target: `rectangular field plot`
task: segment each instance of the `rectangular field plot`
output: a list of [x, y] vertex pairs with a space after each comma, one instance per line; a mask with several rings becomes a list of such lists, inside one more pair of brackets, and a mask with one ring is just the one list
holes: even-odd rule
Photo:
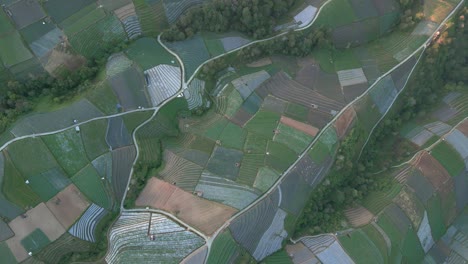
[[256, 177], [253, 186], [263, 192], [266, 192], [276, 181], [280, 176], [280, 174], [276, 171], [270, 168], [266, 167], [261, 167], [259, 169]]
[[104, 185], [104, 182], [98, 174], [92, 165], [88, 165], [74, 176], [72, 177], [72, 181], [80, 190], [83, 193], [92, 201], [97, 204], [109, 210], [112, 206], [112, 201]]
[[106, 141], [108, 145], [109, 145], [111, 149], [115, 149], [133, 144], [133, 141], [130, 134], [127, 129], [123, 120], [121, 117], [113, 117], [108, 119], [108, 125], [106, 137]]
[[38, 243], [29, 243], [33, 241], [26, 242], [26, 246], [31, 246], [30, 250], [35, 250], [35, 245], [39, 248], [44, 246], [51, 241], [58, 239], [65, 231], [65, 230], [44, 203], [42, 203], [25, 213], [28, 217], [24, 218], [20, 216], [11, 221], [9, 224], [15, 235], [15, 236], [5, 241], [19, 263], [29, 257], [28, 252], [23, 246], [22, 239], [30, 240], [36, 236], [26, 238], [36, 230], [40, 229], [44, 235], [36, 237]]
[[27, 252], [31, 252], [36, 253], [42, 248], [47, 245], [50, 241], [44, 233], [39, 229], [35, 229], [32, 233], [27, 236], [22, 240], [21, 241], [22, 246], [24, 247]]
[[203, 169], [202, 167], [194, 163], [184, 159], [175, 154], [171, 152], [166, 150], [164, 153], [164, 169], [157, 175], [166, 181], [174, 184], [180, 188], [187, 191], [193, 191], [195, 188], [202, 173]]
[[144, 91], [145, 84], [144, 83], [144, 77], [142, 73], [138, 71], [137, 67], [131, 67], [120, 73], [115, 75], [109, 79], [109, 82], [118, 99], [121, 106], [126, 110], [130, 110], [137, 109], [139, 106], [144, 107], [149, 107], [150, 104], [146, 95]]
[[181, 68], [169, 65], [159, 65], [144, 72], [146, 80], [148, 90], [153, 106], [156, 106], [168, 99], [172, 96], [176, 94], [181, 88]]
[[264, 111], [260, 111], [246, 124], [245, 128], [250, 131], [260, 134], [268, 138], [272, 137], [280, 119], [280, 117], [278, 114], [271, 112]]
[[241, 77], [236, 79], [231, 82], [244, 100], [248, 98], [252, 92], [253, 92], [265, 81], [270, 78], [270, 74], [269, 74], [265, 71], [264, 70], [250, 74], [241, 76]]
[[29, 138], [22, 140], [18, 141], [13, 144], [9, 145], [7, 149], [8, 154], [15, 166], [18, 171], [26, 178], [41, 173], [58, 166], [57, 162], [53, 156], [49, 151], [47, 147], [40, 138]]
[[392, 78], [390, 76], [386, 76], [373, 87], [372, 87], [370, 91], [370, 95], [378, 108], [381, 114], [384, 114], [388, 110], [395, 99], [398, 93], [393, 82]]
[[342, 87], [359, 84], [362, 83], [367, 83], [367, 79], [361, 67], [356, 69], [346, 70], [339, 71], [338, 74], [339, 80]]
[[8, 245], [4, 242], [0, 242], [0, 254], [2, 257], [2, 261], [4, 261], [7, 263], [17, 263], [15, 257], [11, 251], [8, 247]]
[[112, 151], [112, 176], [111, 185], [117, 201], [120, 201], [123, 197], [124, 192], [127, 187], [128, 180], [130, 176], [130, 172], [134, 162], [136, 155], [136, 150], [134, 146], [129, 146]]
[[203, 199], [184, 191], [176, 186], [153, 177], [148, 182], [146, 186], [136, 201], [136, 206], [149, 206], [153, 208], [163, 210], [175, 214], [179, 218], [196, 228], [205, 234], [210, 235], [225, 223], [237, 210], [228, 206]]
[[46, 201], [50, 199], [54, 196], [60, 191], [64, 188], [71, 183], [71, 182], [67, 176], [60, 167], [57, 167], [52, 169], [30, 177], [28, 177], [29, 184], [34, 192], [36, 192], [41, 198], [41, 200]]
[[222, 42], [222, 45], [225, 52], [228, 52], [235, 49], [243, 46], [251, 42], [249, 39], [242, 37], [236, 36], [233, 36], [229, 37], [225, 37], [219, 40]]
[[230, 232], [225, 230], [223, 233], [219, 234], [213, 242], [212, 248], [206, 262], [208, 264], [227, 263], [238, 256], [240, 249], [238, 244], [234, 240]]
[[252, 154], [246, 153], [243, 158], [242, 160], [238, 178], [235, 180], [239, 183], [251, 186], [254, 184], [259, 168], [264, 166], [265, 164], [265, 154]]
[[137, 40], [131, 44], [126, 52], [129, 58], [136, 62], [143, 70], [147, 70], [161, 64], [175, 65], [173, 64], [177, 63], [175, 57], [168, 52], [154, 39], [145, 37]]
[[77, 0], [70, 3], [68, 1], [56, 0], [50, 0], [45, 2], [44, 6], [47, 12], [56, 23], [60, 23], [69, 17], [83, 8], [95, 2], [94, 0]]
[[304, 207], [311, 192], [314, 187], [317, 186], [324, 177], [328, 168], [331, 164], [331, 159], [330, 159], [322, 165], [318, 165], [311, 160], [308, 156], [304, 156], [285, 177], [278, 188], [280, 189], [282, 194], [281, 207], [288, 212], [298, 216]]
[[253, 132], [248, 132], [247, 135], [244, 147], [244, 151], [253, 154], [265, 154], [266, 152], [268, 142], [268, 138]]
[[243, 156], [242, 152], [237, 150], [220, 147], [216, 147], [208, 163], [206, 168], [211, 172], [224, 177], [231, 180], [235, 180], [238, 176], [239, 170], [239, 165], [241, 161]]
[[100, 207], [93, 203], [87, 209], [76, 223], [70, 228], [68, 232], [72, 235], [86, 241], [95, 242], [95, 234], [96, 228], [99, 222], [107, 213], [107, 212], [104, 208]]
[[[145, 36], [153, 37], [157, 37], [158, 33], [162, 31], [168, 27], [168, 24], [165, 12], [164, 5], [164, 1], [151, 1], [151, 2], [144, 0], [134, 0], [135, 9], [139, 19], [141, 26], [143, 32]], [[114, 2], [114, 0], [111, 1]]]
[[35, 261], [39, 260], [45, 263], [58, 264], [62, 257], [71, 253], [84, 252], [90, 251], [92, 247], [91, 243], [78, 239], [66, 233], [59, 238], [44, 248], [38, 253], [33, 257]]
[[272, 141], [269, 141], [268, 143], [266, 159], [266, 165], [278, 171], [283, 171], [287, 169], [296, 160], [298, 155], [291, 149], [284, 144]]
[[32, 58], [32, 54], [24, 45], [18, 32], [14, 31], [14, 32], [4, 36], [2, 36], [0, 43], [0, 58], [7, 67], [14, 65]]
[[43, 137], [43, 140], [49, 150], [50, 150], [61, 166], [67, 173], [69, 176], [73, 176], [77, 172], [84, 167], [85, 167], [88, 161], [82, 140], [80, 134], [75, 131], [75, 129], [70, 129], [66, 131], [58, 134]]
[[42, 58], [48, 54], [54, 47], [62, 41], [63, 35], [62, 31], [57, 28], [55, 28], [50, 31], [42, 36], [41, 37], [30, 44], [30, 47], [34, 54], [39, 57]]
[[258, 197], [260, 193], [256, 190], [250, 187], [240, 184], [231, 181], [224, 178], [219, 177], [208, 172], [204, 172], [201, 177], [194, 191], [198, 191], [202, 192], [202, 196], [207, 199], [222, 203], [240, 210], [244, 208], [252, 202]]
[[380, 252], [376, 246], [370, 238], [361, 230], [357, 230], [345, 236], [339, 237], [339, 240], [343, 247], [355, 261], [357, 263], [384, 263], [384, 261], [387, 256], [382, 256]]
[[307, 146], [312, 142], [313, 137], [302, 132], [289, 126], [280, 123], [277, 129], [278, 133], [274, 137], [274, 141], [285, 144], [286, 145], [293, 150], [298, 154], [304, 151]]
[[107, 145], [106, 138], [106, 132], [108, 123], [107, 120], [95, 120], [97, 121], [90, 122], [80, 127], [80, 132], [84, 147], [89, 160], [93, 160], [95, 159], [109, 150], [109, 146]]
[[[204, 243], [203, 239], [192, 233], [171, 220], [161, 215], [146, 213], [124, 213], [119, 218], [113, 227], [110, 232], [110, 237], [109, 250], [105, 258], [107, 263], [129, 263], [133, 262], [142, 263], [150, 262], [156, 259], [162, 263], [177, 263]], [[148, 234], [155, 234], [155, 240], [148, 244]]]
[[0, 36], [4, 37], [3, 36], [15, 30], [14, 29], [14, 28], [12, 24], [11, 24], [7, 14], [4, 12], [3, 7], [0, 11]]
[[322, 25], [327, 26], [334, 28], [339, 26], [348, 24], [356, 20], [356, 16], [350, 3], [346, 0], [340, 0], [338, 1], [331, 2], [325, 6], [324, 6], [314, 24], [318, 26]]
[[372, 129], [377, 123], [382, 116], [380, 112], [380, 110], [374, 102], [371, 96], [367, 95], [366, 95], [356, 102], [353, 105], [354, 108], [358, 118], [367, 131], [371, 131]]
[[102, 116], [102, 112], [99, 110], [86, 99], [82, 99], [82, 100], [60, 109], [52, 112], [34, 114], [16, 122], [11, 132], [17, 137], [37, 133], [42, 133], [62, 129], [68, 127], [73, 126], [73, 120], [77, 120], [80, 122], [97, 117]]
[[220, 141], [222, 146], [227, 148], [242, 149], [244, 145], [245, 139], [247, 135], [247, 131], [234, 124], [230, 122], [229, 122], [224, 129], [219, 138]]
[[112, 16], [108, 16], [103, 19], [80, 32], [72, 36], [69, 40], [73, 48], [80, 54], [88, 58], [91, 58], [97, 54], [101, 49], [107, 45], [112, 45], [112, 43], [121, 42], [126, 40], [126, 34], [121, 23], [116, 17]]
[[467, 159], [468, 157], [468, 137], [462, 133], [459, 129], [456, 129], [446, 136], [446, 138], [447, 142], [455, 149], [462, 158], [463, 159]]
[[6, 208], [6, 211], [1, 213], [10, 214], [8, 215], [14, 217], [18, 214], [23, 210], [20, 208], [24, 208], [31, 207], [37, 205], [40, 201], [40, 197], [32, 190], [30, 186], [25, 183], [26, 180], [24, 179], [14, 166], [10, 159], [6, 155], [5, 160], [4, 169], [4, 173], [2, 181], [2, 191], [0, 194], [2, 209]]
[[191, 75], [194, 74], [196, 69], [203, 63], [211, 57], [205, 45], [203, 40], [199, 34], [195, 36], [186, 40], [178, 42], [166, 43], [166, 45], [180, 56], [186, 68], [186, 79], [190, 78]]
[[[276, 190], [266, 198], [248, 210], [233, 221], [229, 227], [235, 240], [252, 254], [257, 260], [261, 260], [263, 257], [264, 247], [263, 243], [267, 242], [272, 242], [272, 248], [276, 250], [280, 248], [273, 245], [277, 243], [273, 240], [270, 240], [268, 230], [271, 227], [277, 231], [277, 237], [283, 237], [282, 224], [284, 223], [284, 219], [280, 209], [277, 207], [280, 202], [280, 194], [278, 190]], [[265, 237], [265, 242], [260, 240]], [[258, 221], [258, 219], [262, 219], [262, 221]]]
[[46, 16], [40, 5], [39, 1], [35, 0], [31, 1], [32, 0], [22, 0], [12, 4], [7, 7], [7, 10], [12, 14], [11, 18], [13, 19], [18, 29], [20, 29], [33, 23], [42, 18]]
[[64, 31], [67, 36], [70, 37], [79, 32], [85, 29], [102, 19], [106, 16], [102, 8], [98, 8], [95, 3], [94, 3], [82, 9], [65, 20], [59, 24]]
[[[436, 147], [431, 151], [431, 155], [440, 162], [441, 165], [448, 171], [450, 175], [455, 176], [459, 175], [465, 168], [465, 164], [463, 160], [460, 156], [452, 146], [443, 141], [436, 145]], [[458, 148], [462, 148], [467, 146], [458, 146]], [[449, 141], [447, 136], [447, 141]]]

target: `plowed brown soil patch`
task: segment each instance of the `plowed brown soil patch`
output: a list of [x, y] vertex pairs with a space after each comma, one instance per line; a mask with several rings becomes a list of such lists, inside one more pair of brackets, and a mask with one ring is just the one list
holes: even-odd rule
[[46, 203], [47, 206], [64, 228], [67, 229], [76, 221], [87, 208], [89, 206], [89, 202], [86, 199], [73, 183], [66, 188], [60, 192]]
[[168, 212], [207, 235], [211, 235], [227, 221], [237, 210], [233, 208], [217, 203], [203, 199], [181, 189], [176, 186], [154, 177], [148, 181], [146, 186], [136, 201], [136, 206], [149, 206], [153, 208], [163, 210]]
[[25, 219], [20, 215], [9, 223], [10, 228], [15, 234], [15, 236], [5, 241], [19, 263], [29, 257], [28, 253], [21, 244], [21, 240], [33, 232], [37, 228], [41, 229], [51, 242], [60, 237], [65, 231], [65, 230], [52, 213], [43, 202], [39, 204], [39, 205], [25, 213]]
[[339, 138], [343, 138], [346, 134], [348, 131], [350, 126], [353, 122], [355, 118], [356, 114], [354, 108], [350, 107], [342, 113], [337, 119], [334, 125], [335, 125]]
[[468, 137], [468, 120], [465, 120], [464, 122], [457, 126], [457, 129], [461, 132], [466, 136]]
[[367, 224], [373, 219], [374, 215], [369, 211], [365, 208], [361, 206], [356, 207], [345, 210], [345, 215], [350, 224], [354, 227], [358, 227], [363, 226]]
[[427, 152], [423, 152], [414, 165], [418, 169], [422, 172], [422, 173], [431, 183], [434, 187], [435, 190], [443, 194], [453, 191], [453, 182], [451, 177], [444, 167], [434, 158], [429, 154]]
[[296, 129], [307, 134], [312, 136], [315, 137], [319, 130], [318, 128], [312, 126], [295, 120], [284, 116], [283, 115], [280, 119], [280, 122], [286, 125]]

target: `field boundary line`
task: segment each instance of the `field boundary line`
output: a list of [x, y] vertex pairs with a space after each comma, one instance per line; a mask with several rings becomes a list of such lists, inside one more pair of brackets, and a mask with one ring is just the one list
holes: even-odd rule
[[[270, 189], [246, 207], [235, 214], [220, 227], [210, 238], [209, 243], [211, 244], [215, 237], [223, 230], [229, 226], [231, 222], [244, 213], [259, 203], [274, 191], [279, 184], [281, 184], [285, 177], [297, 164], [308, 152], [320, 137], [326, 129], [328, 129], [343, 113], [345, 111], [350, 107], [353, 107], [353, 104], [365, 96], [370, 93], [371, 89], [381, 80], [388, 75], [397, 68], [409, 60], [413, 56], [422, 49], [421, 58], [428, 44], [436, 33], [456, 11], [462, 4], [465, 0], [461, 0], [458, 5], [454, 8], [440, 24], [436, 30], [429, 36], [428, 40], [417, 49], [411, 54], [407, 56], [407, 58], [396, 65], [394, 67], [378, 78], [376, 80], [364, 93], [357, 97], [343, 108], [334, 117], [316, 136], [313, 141], [287, 170], [283, 172], [276, 182], [270, 187]], [[388, 109], [392, 107], [398, 97], [397, 95]], [[210, 253], [210, 247], [208, 253]], [[409, 80], [411, 73], [408, 78]], [[371, 136], [372, 130], [370, 134]]]
[[323, 8], [324, 7], [332, 1], [333, 0], [327, 0], [326, 2], [322, 4], [315, 15], [315, 17], [309, 23], [309, 24], [303, 27], [294, 29], [289, 31], [282, 32], [276, 35], [266, 38], [258, 40], [253, 41], [239, 47], [216, 56], [207, 60], [197, 67], [193, 74], [189, 78], [186, 83], [188, 84], [192, 81], [203, 66], [212, 61], [222, 57], [238, 51], [245, 48], [259, 43], [268, 41], [286, 35], [291, 32], [297, 32], [305, 30], [309, 28], [313, 25], [315, 21], [318, 17]]

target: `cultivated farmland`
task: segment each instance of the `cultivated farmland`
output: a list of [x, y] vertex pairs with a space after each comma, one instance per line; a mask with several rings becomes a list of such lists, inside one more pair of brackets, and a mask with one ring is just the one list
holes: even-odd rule
[[[204, 242], [201, 238], [164, 216], [153, 213], [123, 213], [110, 231], [110, 245], [105, 259], [109, 263], [147, 262], [156, 259], [161, 262], [168, 263], [179, 262], [197, 248], [201, 246]], [[149, 237], [154, 235], [154, 240]]]
[[184, 191], [176, 186], [153, 177], [153, 178], [149, 180], [146, 186], [136, 201], [136, 206], [149, 206], [169, 212], [206, 234], [211, 234], [218, 228], [232, 215], [237, 211], [233, 208], [203, 199]]
[[68, 232], [72, 235], [76, 237], [86, 241], [95, 242], [95, 233], [96, 227], [99, 222], [107, 213], [105, 209], [93, 203], [87, 209], [76, 223], [70, 228]]

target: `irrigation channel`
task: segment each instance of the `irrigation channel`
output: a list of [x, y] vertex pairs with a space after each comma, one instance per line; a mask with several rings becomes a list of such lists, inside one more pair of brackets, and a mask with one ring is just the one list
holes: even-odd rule
[[[311, 148], [317, 141], [325, 130], [347, 109], [364, 96], [381, 80], [388, 75], [395, 69], [406, 62], [413, 56], [420, 52], [422, 52], [412, 69], [409, 75], [410, 77], [431, 40], [453, 14], [461, 7], [465, 0], [461, 0], [439, 25], [428, 38], [427, 41], [405, 59], [377, 79], [365, 92], [345, 106], [319, 133], [295, 161], [266, 192], [249, 205], [235, 214], [229, 219], [216, 231], [209, 237], [170, 213], [164, 211], [153, 209], [125, 209], [123, 205], [126, 196], [133, 172], [133, 166], [132, 167], [121, 203], [120, 208], [120, 213], [125, 212], [157, 213], [166, 216], [172, 220], [183, 226], [189, 231], [194, 232], [205, 240], [208, 251], [205, 259], [205, 263], [210, 253], [212, 243], [219, 233], [229, 226], [232, 221], [259, 203], [274, 191], [283, 180], [286, 175], [296, 166], [300, 159], [304, 157]], [[199, 66], [186, 82], [185, 79], [185, 68], [182, 59], [174, 52], [167, 47], [161, 40], [161, 35], [158, 36], [158, 42], [164, 49], [176, 57], [181, 67], [181, 86], [178, 92], [173, 95], [157, 106], [143, 109], [138, 109], [116, 114], [98, 117], [79, 122], [71, 126], [52, 131], [27, 135], [11, 139], [0, 147], [0, 152], [8, 146], [13, 143], [24, 139], [57, 134], [65, 131], [94, 121], [117, 117], [137, 112], [144, 112], [153, 111], [151, 117], [139, 125], [133, 132], [132, 136], [136, 150], [136, 156], [133, 165], [135, 165], [139, 156], [139, 148], [136, 139], [136, 132], [155, 117], [161, 108], [172, 100], [180, 96], [203, 66], [212, 61], [255, 44], [272, 40], [288, 34], [286, 31], [271, 37], [254, 41], [207, 60]], [[311, 27], [325, 6], [329, 4], [332, 0], [327, 0], [319, 9], [315, 15], [314, 19], [307, 25], [293, 31], [302, 31]], [[374, 130], [387, 113], [405, 87], [404, 88], [399, 92], [387, 110], [373, 127], [363, 147], [364, 148], [368, 141]], [[405, 86], [408, 81], [409, 77], [405, 82]], [[110, 228], [107, 235], [109, 238]]]

